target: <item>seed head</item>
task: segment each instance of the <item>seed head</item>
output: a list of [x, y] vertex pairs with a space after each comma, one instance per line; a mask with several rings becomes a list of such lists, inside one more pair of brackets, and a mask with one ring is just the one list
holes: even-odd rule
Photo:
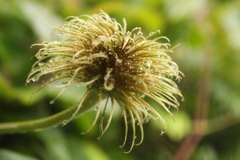
[[[176, 84], [171, 78], [174, 77], [179, 81], [181, 78], [178, 66], [166, 52], [172, 52], [173, 48], [169, 48], [170, 44], [168, 38], [162, 36], [153, 38], [159, 31], [153, 32], [144, 38], [141, 28], [137, 27], [131, 31], [127, 31], [127, 25], [125, 20], [123, 20], [123, 26], [114, 19], [110, 18], [105, 12], [101, 11], [101, 13], [90, 16], [86, 15], [77, 17], [68, 17], [66, 22], [61, 26], [53, 29], [55, 34], [67, 37], [68, 38], [61, 41], [44, 42], [41, 44], [34, 44], [43, 46], [35, 56], [38, 60], [34, 63], [31, 71], [27, 79], [27, 83], [38, 81], [43, 75], [50, 75], [50, 79], [44, 83], [40, 89], [58, 80], [65, 81], [61, 85], [55, 86], [63, 89], [52, 102], [53, 103], [63, 92], [69, 86], [76, 83], [82, 86], [86, 86], [87, 90], [79, 103], [78, 109], [69, 121], [75, 117], [77, 113], [81, 108], [82, 103], [91, 90], [96, 89], [99, 93], [99, 100], [96, 117], [92, 125], [95, 124], [99, 116], [101, 109], [103, 110], [100, 126], [101, 135], [106, 131], [111, 121], [114, 109], [114, 102], [118, 103], [121, 109], [125, 125], [125, 136], [124, 141], [121, 147], [125, 145], [128, 136], [129, 122], [132, 129], [132, 136], [130, 152], [134, 145], [142, 143], [144, 133], [143, 126], [151, 117], [158, 118], [166, 130], [166, 123], [159, 113], [150, 105], [145, 100], [146, 96], [155, 101], [162, 107], [173, 117], [169, 109], [169, 105], [177, 109], [179, 105], [177, 96], [183, 97]], [[110, 98], [111, 110], [107, 124], [103, 128], [103, 119], [107, 105], [101, 105], [102, 98], [105, 93], [107, 96], [107, 103]], [[141, 134], [140, 142], [135, 144], [136, 130], [136, 126], [139, 127]], [[160, 44], [159, 40], [167, 41]]]

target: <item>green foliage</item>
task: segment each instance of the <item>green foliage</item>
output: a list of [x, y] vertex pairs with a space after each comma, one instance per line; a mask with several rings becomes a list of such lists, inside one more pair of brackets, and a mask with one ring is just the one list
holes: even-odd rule
[[[171, 108], [175, 115], [175, 122], [162, 112], [168, 126], [167, 133], [160, 137], [161, 128], [153, 118], [144, 126], [145, 138], [141, 146], [136, 146], [130, 154], [126, 154], [118, 147], [124, 139], [124, 125], [120, 111], [116, 111], [113, 121], [105, 135], [100, 140], [96, 140], [100, 134], [97, 126], [86, 135], [81, 135], [90, 125], [95, 115], [94, 111], [90, 112], [65, 126], [38, 132], [8, 135], [0, 135], [0, 159], [27, 159], [31, 160], [40, 159], [48, 160], [55, 159], [100, 159], [104, 160], [111, 159], [124, 159], [128, 160], [139, 159], [171, 159], [176, 154], [185, 138], [189, 136], [198, 116], [204, 113], [203, 120], [208, 124], [201, 140], [197, 145], [190, 159], [206, 159], [233, 160], [238, 159], [240, 147], [239, 129], [240, 115], [239, 105], [240, 89], [239, 83], [240, 79], [240, 45], [239, 41], [240, 29], [240, 1], [214, 1], [182, 0], [178, 1], [168, 0], [124, 0], [120, 1], [114, 0], [93, 0], [89, 1], [71, 0], [67, 1], [51, 0], [31, 0], [13, 1], [2, 0], [0, 6], [0, 122], [19, 121], [35, 119], [51, 115], [74, 105], [73, 96], [79, 96], [79, 100], [84, 92], [83, 88], [69, 88], [52, 106], [48, 103], [57, 95], [58, 91], [50, 87], [36, 93], [29, 104], [30, 95], [35, 92], [40, 84], [25, 86], [25, 81], [35, 59], [30, 59], [39, 48], [29, 48], [32, 44], [51, 39], [51, 30], [46, 21], [52, 26], [59, 26], [65, 17], [75, 15], [99, 13], [100, 8], [122, 23], [122, 18], [126, 18], [129, 31], [138, 25], [146, 33], [160, 29], [162, 34], [167, 36], [171, 41], [172, 46], [180, 44], [171, 55], [185, 75], [179, 87], [186, 100], [181, 103], [179, 110], [175, 111]], [[153, 102], [148, 102], [156, 108], [161, 108]]]

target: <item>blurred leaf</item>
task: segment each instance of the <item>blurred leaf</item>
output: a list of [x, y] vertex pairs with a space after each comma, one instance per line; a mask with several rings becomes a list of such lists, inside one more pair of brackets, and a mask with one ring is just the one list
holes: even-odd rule
[[63, 22], [64, 21], [55, 14], [48, 10], [40, 4], [35, 1], [26, 0], [22, 0], [24, 1], [18, 2], [19, 6], [22, 10], [29, 22], [29, 23], [37, 36], [38, 36], [40, 40], [50, 40], [51, 38], [50, 36], [53, 30], [50, 26], [48, 25], [54, 26], [58, 26], [62, 24]]
[[0, 149], [0, 159], [3, 160], [38, 160], [40, 159], [36, 159], [36, 158], [21, 154], [13, 151], [2, 149]]
[[[87, 141], [81, 140], [73, 136], [67, 135], [62, 132], [59, 128], [53, 128], [37, 133], [37, 134], [44, 144], [49, 155], [50, 155], [51, 159], [64, 160], [82, 159], [87, 160], [109, 160], [108, 156], [98, 147], [94, 144]], [[81, 136], [80, 133], [79, 136]]]
[[14, 90], [7, 80], [3, 76], [0, 71], [0, 97], [10, 100], [12, 100], [14, 97]]
[[[240, 116], [240, 110], [239, 106], [240, 102], [239, 96], [240, 98], [240, 92], [234, 88], [232, 88], [223, 81], [218, 80], [214, 80], [213, 88], [214, 96], [219, 103], [221, 104], [221, 108], [225, 108], [225, 110], [229, 110], [234, 113], [235, 116], [238, 117]], [[226, 99], [226, 94], [229, 97], [227, 98]]]
[[59, 129], [50, 129], [40, 132], [37, 134], [44, 144], [45, 148], [46, 146], [46, 151], [47, 151], [51, 158], [51, 159], [64, 160], [71, 160], [71, 156], [67, 147], [68, 140]]
[[176, 21], [180, 21], [184, 19], [187, 19], [195, 13], [196, 13], [196, 9], [197, 10], [200, 8], [205, 8], [207, 2], [205, 1], [207, 0], [200, 0], [202, 1], [194, 0], [180, 0], [176, 1], [172, 0], [166, 0], [164, 1], [166, 6], [165, 6], [167, 13], [168, 18], [173, 21], [178, 22]]
[[[223, 5], [221, 7], [218, 11], [219, 11], [217, 15], [219, 17], [217, 17], [219, 21], [221, 26], [222, 26], [226, 33], [227, 39], [230, 46], [236, 48], [236, 49], [240, 49], [239, 37], [240, 33], [240, 23], [239, 18], [240, 20], [240, 14], [239, 9], [240, 11], [240, 5], [239, 1], [235, 1], [235, 2]], [[234, 4], [236, 5], [233, 5]]]
[[190, 160], [197, 160], [195, 159], [204, 160], [219, 160], [219, 156], [218, 158], [217, 153], [215, 150], [212, 146], [205, 144], [201, 145], [203, 146], [198, 147], [194, 155], [192, 156], [191, 156]]

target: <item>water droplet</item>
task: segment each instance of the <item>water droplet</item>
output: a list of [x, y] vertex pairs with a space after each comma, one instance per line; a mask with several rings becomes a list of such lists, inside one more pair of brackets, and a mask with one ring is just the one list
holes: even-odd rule
[[55, 100], [52, 100], [48, 103], [53, 104], [55, 103]]
[[41, 66], [45, 64], [43, 62], [39, 62], [38, 65]]
[[62, 82], [62, 84], [67, 84], [69, 82]]
[[134, 89], [134, 86], [130, 86], [129, 89]]
[[66, 125], [68, 122], [68, 120], [64, 120], [62, 123], [62, 125]]
[[[143, 94], [139, 97], [143, 98], [147, 95], [145, 94]], [[148, 109], [147, 108], [147, 110], [148, 110]]]
[[138, 36], [142, 36], [144, 34], [142, 32], [138, 32], [137, 34]]
[[148, 60], [150, 61], [147, 61], [147, 65], [149, 68], [152, 64], [152, 61]]
[[34, 82], [35, 82], [39, 80], [39, 76], [34, 76], [34, 77], [30, 79]]
[[163, 134], [167, 131], [163, 130], [162, 130], [160, 135], [163, 136]]
[[149, 35], [150, 36], [154, 34], [154, 32], [150, 32]]
[[122, 64], [122, 61], [124, 60], [120, 59], [116, 59], [116, 63], [118, 64]]

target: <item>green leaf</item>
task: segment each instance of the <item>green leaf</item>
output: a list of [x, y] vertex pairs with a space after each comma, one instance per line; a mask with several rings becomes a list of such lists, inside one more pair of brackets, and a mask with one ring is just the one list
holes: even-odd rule
[[23, 154], [21, 154], [17, 152], [11, 151], [12, 150], [1, 149], [0, 152], [0, 159], [3, 160], [40, 160], [33, 157], [27, 156]]

